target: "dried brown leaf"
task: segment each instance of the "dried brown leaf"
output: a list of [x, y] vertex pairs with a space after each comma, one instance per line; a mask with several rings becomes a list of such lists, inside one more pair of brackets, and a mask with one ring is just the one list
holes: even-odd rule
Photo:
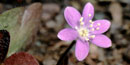
[[4, 61], [4, 65], [39, 65], [36, 59], [31, 55], [25, 52], [18, 52], [20, 53], [16, 53], [9, 57]]

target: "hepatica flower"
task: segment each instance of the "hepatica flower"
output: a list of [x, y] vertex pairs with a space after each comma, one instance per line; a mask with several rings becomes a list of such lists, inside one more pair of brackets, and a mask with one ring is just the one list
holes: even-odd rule
[[107, 20], [104, 19], [100, 20], [92, 21], [92, 19], [94, 15], [94, 8], [92, 4], [91, 3], [87, 3], [84, 8], [83, 11], [82, 15], [80, 15], [80, 13], [74, 8], [69, 6], [65, 8], [64, 15], [67, 22], [72, 28], [66, 28], [62, 30], [58, 33], [58, 38], [65, 41], [78, 40], [76, 41], [75, 54], [76, 58], [80, 61], [84, 60], [87, 55], [88, 55], [89, 49], [89, 42], [90, 42], [98, 46], [103, 48], [107, 48], [111, 46], [111, 40], [106, 36], [102, 34], [102, 33], [106, 32], [109, 28], [111, 23]]

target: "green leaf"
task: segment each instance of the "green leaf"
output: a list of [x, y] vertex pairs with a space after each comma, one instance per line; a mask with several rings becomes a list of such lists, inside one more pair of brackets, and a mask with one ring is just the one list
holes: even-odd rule
[[24, 44], [24, 48], [26, 44], [27, 46], [27, 43], [31, 43], [33, 40], [31, 39], [35, 37], [32, 36], [35, 36], [36, 32], [37, 32], [40, 20], [42, 8], [42, 4], [38, 3], [35, 3], [31, 5], [26, 8], [26, 9], [22, 7], [15, 8], [7, 11], [0, 15], [0, 30], [4, 29], [9, 31], [10, 33], [11, 41], [10, 39], [10, 44], [9, 48], [8, 55], [9, 56], [17, 51], [23, 47]]

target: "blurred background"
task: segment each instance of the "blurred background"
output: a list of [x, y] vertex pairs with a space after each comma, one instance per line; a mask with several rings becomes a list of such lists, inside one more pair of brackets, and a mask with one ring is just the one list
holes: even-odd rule
[[91, 2], [94, 5], [95, 9], [95, 15], [93, 19], [93, 20], [102, 19], [106, 19], [110, 20], [112, 24], [110, 29], [105, 33], [112, 41], [112, 45], [111, 47], [106, 49], [98, 47], [92, 44], [90, 44], [90, 52], [88, 56], [84, 61], [80, 62], [76, 59], [74, 52], [74, 45], [73, 47], [69, 53], [67, 57], [69, 57], [64, 61], [68, 61], [62, 65], [130, 65], [130, 0], [12, 0], [0, 0], [0, 14], [1, 14], [6, 11], [17, 7], [27, 7], [33, 3], [39, 2], [42, 3], [42, 10], [40, 18], [40, 21], [39, 26], [41, 26], [35, 29], [37, 29], [35, 39], [31, 44], [26, 45], [26, 48], [24, 48], [18, 51], [24, 51], [29, 53], [35, 57], [41, 65], [56, 65], [57, 62], [60, 57], [68, 47], [70, 45], [71, 41], [69, 42], [62, 41], [57, 38], [57, 34], [60, 30], [69, 26], [65, 20], [64, 17], [63, 12], [64, 14], [64, 8], [67, 6], [72, 6], [79, 10], [81, 13], [84, 6], [87, 2]]

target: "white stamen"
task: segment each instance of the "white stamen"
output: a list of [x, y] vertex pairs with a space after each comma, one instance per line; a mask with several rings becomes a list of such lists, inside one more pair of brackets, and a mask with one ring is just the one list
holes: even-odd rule
[[89, 20], [90, 23], [92, 23], [92, 20]]
[[97, 27], [96, 30], [99, 30], [99, 27]]
[[90, 39], [86, 38], [87, 41]]
[[96, 24], [99, 26], [102, 24], [98, 23]]
[[83, 18], [82, 16], [80, 19], [80, 25], [84, 25]]
[[95, 38], [95, 35], [92, 35], [91, 38]]
[[84, 22], [80, 22], [81, 25], [84, 25]]
[[91, 17], [91, 14], [87, 15], [90, 17]]
[[81, 23], [83, 21], [83, 17], [81, 17], [80, 20]]
[[93, 27], [93, 24], [91, 24], [90, 27]]
[[91, 31], [94, 31], [96, 29], [92, 28]]
[[92, 24], [95, 23], [91, 20], [88, 21]]

